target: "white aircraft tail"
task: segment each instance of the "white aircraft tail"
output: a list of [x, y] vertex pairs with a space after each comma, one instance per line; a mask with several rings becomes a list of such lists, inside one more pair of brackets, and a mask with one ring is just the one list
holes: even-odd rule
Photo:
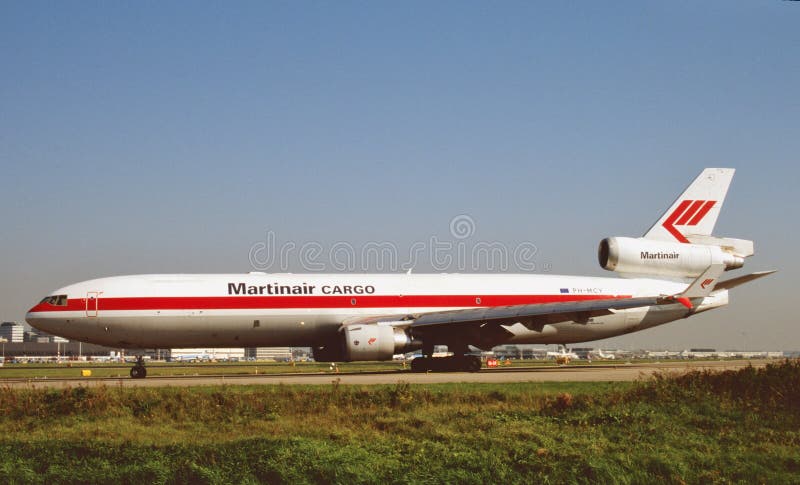
[[661, 217], [647, 232], [643, 237], [647, 239], [673, 242], [690, 243], [693, 239], [711, 236], [735, 170], [730, 168], [706, 168], [673, 203]]
[[[704, 261], [696, 268], [678, 265], [674, 268], [679, 276], [694, 278], [682, 293], [670, 296], [665, 299], [678, 302], [692, 309], [692, 299], [697, 300], [708, 297], [716, 290], [726, 290], [770, 274], [775, 271], [760, 272], [720, 282], [719, 279], [725, 271], [741, 267], [744, 263], [744, 258], [754, 255], [754, 246], [752, 241], [739, 239], [714, 237], [712, 233], [734, 174], [736, 169], [726, 168], [706, 168], [673, 203], [654, 225], [640, 239], [640, 248], [646, 248], [648, 244], [673, 244], [675, 258], [679, 260], [683, 252], [679, 247], [692, 247], [713, 246], [715, 251], [710, 251], [710, 260]], [[648, 252], [640, 251], [640, 257], [649, 256]], [[662, 267], [659, 274], [669, 274]], [[708, 263], [703, 272], [698, 270]], [[644, 240], [652, 241], [645, 244]], [[665, 257], [671, 257], [668, 252]]]
[[710, 295], [722, 272], [743, 267], [745, 258], [754, 255], [753, 241], [716, 237], [712, 234], [735, 170], [728, 168], [706, 168], [672, 204], [653, 226], [641, 238], [611, 237], [601, 241], [598, 253], [600, 265], [605, 269], [632, 277], [646, 276], [691, 282], [695, 280], [685, 298], [697, 298]]

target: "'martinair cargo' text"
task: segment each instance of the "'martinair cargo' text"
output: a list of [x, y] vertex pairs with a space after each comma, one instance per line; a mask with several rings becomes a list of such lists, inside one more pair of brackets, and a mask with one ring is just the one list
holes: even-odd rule
[[248, 285], [243, 282], [235, 283], [228, 282], [228, 295], [311, 295], [316, 294], [319, 287], [319, 293], [328, 295], [375, 294], [375, 287], [371, 285], [311, 285], [304, 283], [297, 285], [281, 285], [277, 283], [262, 285]]

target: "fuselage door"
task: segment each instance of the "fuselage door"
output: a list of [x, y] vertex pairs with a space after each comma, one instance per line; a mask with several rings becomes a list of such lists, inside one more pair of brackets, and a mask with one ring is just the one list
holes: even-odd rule
[[95, 291], [93, 292], [87, 292], [86, 300], [86, 317], [98, 317], [98, 310], [99, 300], [101, 292]]

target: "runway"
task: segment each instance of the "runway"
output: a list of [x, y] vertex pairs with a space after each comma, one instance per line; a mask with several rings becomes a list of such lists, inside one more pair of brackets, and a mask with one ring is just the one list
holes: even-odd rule
[[145, 379], [111, 378], [29, 379], [0, 379], [0, 388], [60, 388], [84, 386], [145, 387], [231, 385], [326, 385], [335, 382], [346, 385], [369, 385], [406, 383], [415, 384], [464, 383], [559, 382], [596, 382], [631, 381], [648, 378], [657, 373], [683, 373], [695, 370], [723, 371], [740, 369], [748, 366], [763, 367], [769, 362], [765, 360], [740, 360], [736, 361], [684, 361], [626, 364], [565, 366], [557, 367], [547, 366], [501, 369], [485, 369], [476, 373], [419, 373], [403, 372], [347, 373], [241, 375], [149, 377]]

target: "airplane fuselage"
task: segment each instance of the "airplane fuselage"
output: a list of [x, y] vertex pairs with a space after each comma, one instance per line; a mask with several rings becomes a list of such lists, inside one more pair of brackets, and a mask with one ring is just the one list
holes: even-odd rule
[[[494, 274], [246, 274], [176, 274], [123, 276], [89, 280], [61, 288], [30, 310], [25, 320], [39, 329], [76, 340], [116, 347], [136, 348], [300, 346], [313, 346], [334, 338], [344, 323], [370, 316], [381, 315], [403, 317], [425, 313], [460, 309], [636, 297], [646, 295], [673, 294], [685, 289], [686, 283], [644, 278], [631, 279], [548, 275]], [[606, 315], [530, 328], [520, 324], [505, 325], [504, 343], [572, 343], [601, 339], [640, 330], [685, 317], [690, 314], [727, 304], [727, 291], [720, 291], [699, 301], [691, 311], [679, 304], [672, 304], [612, 311]]]

